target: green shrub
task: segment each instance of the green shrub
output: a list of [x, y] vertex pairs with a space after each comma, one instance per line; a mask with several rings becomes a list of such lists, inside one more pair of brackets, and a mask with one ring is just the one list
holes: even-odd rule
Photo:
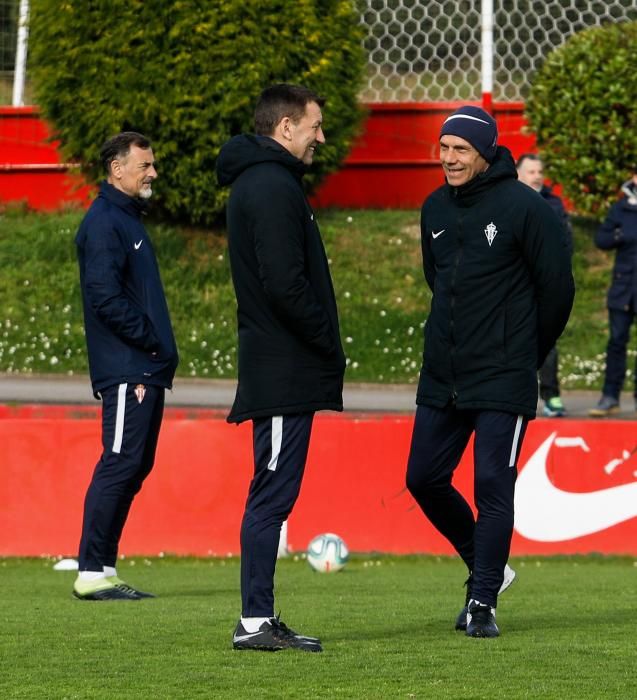
[[323, 113], [327, 140], [310, 180], [311, 185], [337, 167], [346, 154], [362, 116], [356, 99], [363, 71], [362, 30], [354, 0], [229, 0], [203, 3], [198, 0], [112, 0], [96, 3], [75, 3], [52, 0], [32, 0], [29, 68], [34, 78], [37, 102], [61, 139], [64, 155], [81, 163], [88, 178], [95, 182], [102, 176], [96, 154], [105, 139], [123, 129], [135, 129], [151, 137], [160, 173], [156, 188], [158, 205], [170, 218], [197, 224], [211, 224], [222, 210], [228, 193], [217, 188], [214, 166], [221, 145], [232, 135], [251, 130], [254, 106], [263, 87], [276, 82], [302, 83], [328, 98]]
[[635, 62], [635, 47], [637, 43], [637, 22], [614, 24], [587, 30], [574, 35], [562, 46], [550, 53], [534, 80], [525, 113], [536, 136], [539, 149], [546, 162], [546, 169], [550, 177], [562, 185], [566, 196], [573, 202], [579, 213], [601, 219], [617, 196], [620, 184], [627, 179], [637, 158], [637, 72]]

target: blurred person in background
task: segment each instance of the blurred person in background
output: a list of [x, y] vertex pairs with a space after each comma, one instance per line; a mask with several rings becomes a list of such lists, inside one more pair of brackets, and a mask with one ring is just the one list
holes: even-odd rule
[[[544, 182], [544, 175], [543, 162], [537, 154], [527, 153], [519, 157], [516, 166], [519, 181], [534, 189], [549, 204], [562, 223], [570, 256], [573, 252], [573, 239], [571, 222], [562, 201]], [[545, 361], [539, 371], [540, 397], [544, 403], [542, 412], [545, 417], [561, 417], [567, 413], [561, 398], [558, 373], [558, 355], [557, 348], [553, 347], [549, 352]]]
[[119, 542], [134, 498], [152, 469], [163, 415], [165, 389], [171, 388], [178, 361], [178, 354], [157, 262], [151, 241], [142, 221], [157, 173], [150, 140], [137, 132], [123, 132], [106, 141], [99, 154], [106, 174], [98, 194], [81, 223], [76, 238], [90, 375], [94, 396], [102, 399], [102, 455], [96, 466], [85, 499], [83, 524], [79, 552], [79, 571], [73, 590], [75, 596], [83, 601], [136, 600], [155, 596], [135, 589], [118, 577], [116, 567]]
[[[605, 417], [618, 413], [620, 409], [620, 395], [625, 381], [627, 361], [627, 348], [631, 326], [635, 319], [637, 296], [637, 164], [632, 169], [632, 176], [620, 187], [623, 197], [612, 206], [605, 220], [597, 230], [595, 240], [597, 247], [603, 250], [615, 250], [615, 258], [610, 287], [607, 296], [607, 303], [609, 322], [609, 339], [606, 352], [606, 367], [602, 395], [595, 407], [589, 410], [589, 415], [593, 417]], [[637, 410], [637, 359], [636, 359], [633, 391], [635, 398], [635, 410]]]

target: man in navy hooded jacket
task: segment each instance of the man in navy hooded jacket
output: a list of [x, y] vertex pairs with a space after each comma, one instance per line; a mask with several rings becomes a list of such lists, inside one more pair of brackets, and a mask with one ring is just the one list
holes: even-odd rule
[[[479, 107], [466, 106], [449, 115], [440, 132], [440, 160], [447, 183], [428, 196], [421, 211], [421, 233], [424, 274], [433, 296], [424, 331], [424, 354], [417, 395], [417, 409], [407, 472], [407, 486], [429, 520], [450, 541], [469, 569], [466, 603], [455, 624], [470, 637], [495, 637], [500, 634], [494, 618], [498, 595], [503, 586], [513, 527], [514, 490], [518, 459], [527, 423], [535, 416], [538, 396], [537, 371], [566, 325], [575, 295], [569, 255], [561, 223], [549, 205], [519, 180], [510, 151], [498, 145], [496, 120]], [[452, 476], [473, 433], [474, 437], [474, 488], [477, 519], [463, 496], [452, 486]]]
[[[611, 207], [605, 219], [596, 232], [595, 243], [602, 250], [615, 250], [615, 258], [610, 285], [607, 296], [610, 335], [607, 346], [605, 374], [601, 398], [596, 406], [588, 411], [591, 417], [604, 417], [616, 414], [620, 409], [620, 397], [625, 381], [627, 365], [627, 347], [629, 340], [631, 327], [635, 321], [637, 310], [637, 165], [633, 166], [631, 179], [623, 183], [621, 190], [624, 196]], [[633, 388], [636, 412], [637, 410], [637, 378]], [[637, 359], [634, 368], [637, 376]]]
[[79, 553], [79, 573], [72, 593], [81, 600], [138, 600], [152, 595], [133, 589], [117, 576], [116, 565], [119, 541], [133, 500], [152, 468], [163, 414], [165, 388], [170, 388], [178, 362], [178, 354], [154, 250], [141, 220], [146, 202], [152, 194], [152, 182], [157, 176], [150, 140], [135, 132], [123, 132], [108, 140], [101, 149], [100, 157], [107, 176], [80, 226], [76, 238], [90, 374], [94, 395], [102, 400], [102, 456], [97, 464], [85, 498], [83, 525]]
[[253, 421], [254, 471], [241, 528], [241, 573], [242, 615], [233, 635], [233, 648], [265, 650], [296, 648], [311, 652], [321, 651], [320, 640], [296, 634], [274, 615], [274, 577], [280, 529], [293, 507], [300, 490], [308, 450], [314, 412], [322, 409], [342, 410], [342, 391], [345, 360], [340, 340], [337, 310], [328, 263], [315, 217], [302, 188], [302, 175], [312, 162], [316, 148], [324, 142], [321, 107], [324, 101], [307, 88], [283, 84], [264, 89], [255, 111], [255, 135], [236, 136], [223, 146], [216, 165], [220, 185], [233, 184], [227, 210], [229, 252], [237, 305], [239, 345], [239, 379], [236, 399], [228, 418], [229, 422]]

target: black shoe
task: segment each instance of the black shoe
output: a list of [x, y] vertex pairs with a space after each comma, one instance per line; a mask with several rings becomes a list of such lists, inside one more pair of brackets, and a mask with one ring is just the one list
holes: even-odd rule
[[[467, 619], [468, 607], [469, 601], [471, 597], [471, 586], [473, 579], [471, 574], [464, 585], [467, 587], [465, 605], [457, 617], [455, 625], [455, 629], [459, 631], [465, 631], [467, 626], [466, 617]], [[507, 563], [504, 570], [502, 583], [498, 592], [498, 596], [509, 588], [516, 578], [516, 573]]]
[[144, 592], [134, 588], [116, 576], [108, 577], [106, 580], [113, 584], [117, 588], [122, 591], [135, 594], [139, 598], [153, 598], [157, 597], [153, 594], [148, 592]]
[[240, 622], [238, 623], [233, 636], [233, 648], [237, 650], [243, 650], [247, 649], [269, 651], [276, 651], [284, 649], [297, 649], [310, 652], [322, 652], [322, 647], [318, 639], [298, 635], [280, 621], [278, 617], [273, 617], [263, 623], [256, 633], [248, 633]]
[[320, 645], [321, 643], [319, 638], [303, 635], [298, 634], [298, 633], [291, 629], [284, 623], [280, 620], [280, 616], [278, 616], [274, 619], [276, 619], [279, 626], [283, 631], [289, 634], [298, 639], [302, 639], [312, 643], [318, 644]]
[[472, 574], [470, 575], [464, 584], [466, 588], [465, 605], [456, 618], [455, 627], [455, 631], [465, 631], [467, 626], [467, 619], [468, 607], [471, 596], [471, 587], [473, 580]]
[[121, 589], [115, 586], [111, 586], [81, 593], [74, 589], [73, 594], [78, 600], [89, 601], [132, 600], [140, 600], [141, 598], [134, 592]]
[[495, 609], [488, 605], [472, 599], [469, 603], [468, 609], [467, 620], [466, 635], [471, 637], [482, 638], [491, 638], [498, 637], [500, 633], [495, 620]]

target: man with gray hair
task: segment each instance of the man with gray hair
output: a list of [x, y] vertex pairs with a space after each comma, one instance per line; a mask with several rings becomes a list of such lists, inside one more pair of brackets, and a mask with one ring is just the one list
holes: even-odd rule
[[[456, 628], [471, 637], [495, 637], [500, 634], [495, 618], [498, 595], [503, 587], [513, 528], [514, 491], [519, 454], [528, 421], [535, 417], [537, 405], [537, 370], [566, 325], [573, 301], [574, 289], [569, 258], [557, 218], [548, 205], [518, 181], [514, 162], [508, 149], [498, 145], [497, 125], [493, 117], [478, 107], [466, 105], [445, 119], [440, 132], [440, 160], [447, 183], [428, 196], [421, 211], [421, 236], [424, 276], [434, 296], [424, 330], [424, 354], [417, 395], [417, 409], [407, 470], [407, 487], [428, 519], [449, 540], [469, 568], [465, 605], [456, 621]], [[474, 438], [474, 489], [477, 520], [467, 500], [452, 486], [452, 478], [472, 434]]]
[[79, 228], [76, 238], [90, 374], [94, 396], [102, 400], [102, 455], [97, 464], [85, 498], [83, 524], [79, 552], [79, 571], [72, 593], [83, 601], [134, 600], [153, 596], [135, 589], [118, 577], [116, 567], [119, 542], [132, 502], [152, 468], [163, 414], [165, 388], [170, 388], [178, 362], [178, 354], [153, 246], [141, 220], [157, 174], [150, 140], [137, 132], [121, 132], [104, 143], [100, 155], [107, 176]]

